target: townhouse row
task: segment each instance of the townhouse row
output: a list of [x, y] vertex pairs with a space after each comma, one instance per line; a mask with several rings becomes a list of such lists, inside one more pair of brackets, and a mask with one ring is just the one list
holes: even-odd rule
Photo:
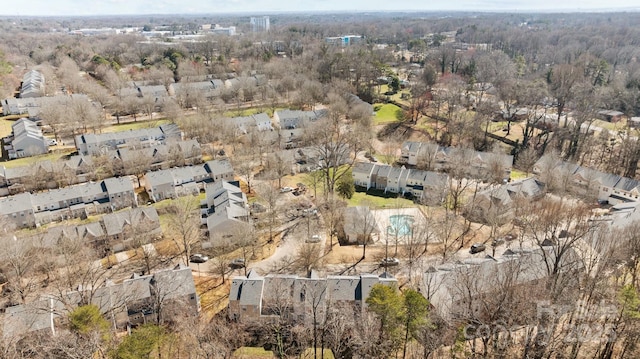
[[513, 163], [513, 156], [498, 153], [477, 151], [470, 149], [440, 146], [434, 143], [406, 141], [402, 143], [400, 157], [397, 163], [437, 171], [449, 171], [453, 168], [461, 169], [465, 176], [476, 178], [499, 180], [509, 180]]
[[128, 207], [133, 207], [137, 205], [137, 201], [132, 180], [126, 176], [117, 178], [108, 178], [98, 182], [90, 182], [33, 194], [28, 192], [6, 197], [0, 198], [0, 215], [17, 228], [29, 228], [52, 222], [73, 218], [86, 218], [92, 214], [109, 212]]
[[424, 203], [435, 204], [442, 202], [446, 193], [449, 178], [447, 174], [414, 169], [409, 169], [404, 167], [396, 167], [366, 162], [356, 162], [352, 170], [354, 184], [367, 190], [371, 189], [380, 190], [385, 192], [406, 195], [410, 194], [416, 200]]

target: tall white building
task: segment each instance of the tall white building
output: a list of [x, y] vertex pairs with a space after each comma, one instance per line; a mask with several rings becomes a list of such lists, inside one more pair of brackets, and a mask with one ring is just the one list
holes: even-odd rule
[[270, 21], [269, 16], [263, 16], [261, 17], [251, 17], [250, 20], [251, 27], [253, 32], [268, 32], [270, 28]]

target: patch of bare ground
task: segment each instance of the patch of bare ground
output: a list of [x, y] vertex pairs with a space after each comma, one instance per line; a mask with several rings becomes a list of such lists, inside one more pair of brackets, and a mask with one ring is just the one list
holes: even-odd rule
[[[326, 254], [324, 258], [326, 264], [352, 264], [358, 262], [362, 257], [363, 247], [357, 245], [343, 246], [335, 245], [333, 249]], [[369, 263], [378, 262], [382, 255], [384, 257], [384, 247], [374, 246], [367, 246], [366, 251], [366, 257], [363, 263]]]
[[220, 278], [216, 276], [206, 275], [202, 273], [194, 274], [194, 279], [196, 286], [196, 291], [200, 298], [203, 317], [209, 320], [226, 308], [229, 302], [229, 296], [231, 280], [226, 280], [224, 284], [221, 282]]

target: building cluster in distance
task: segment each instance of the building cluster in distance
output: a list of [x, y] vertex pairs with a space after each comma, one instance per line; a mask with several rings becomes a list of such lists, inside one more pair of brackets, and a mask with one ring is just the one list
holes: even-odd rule
[[326, 37], [325, 40], [326, 42], [333, 45], [343, 46], [344, 47], [353, 45], [361, 43], [364, 39], [361, 35], [342, 35], [344, 36]]
[[250, 19], [250, 23], [252, 31], [253, 32], [268, 32], [270, 29], [270, 20], [269, 16], [263, 16], [259, 17], [251, 17]]

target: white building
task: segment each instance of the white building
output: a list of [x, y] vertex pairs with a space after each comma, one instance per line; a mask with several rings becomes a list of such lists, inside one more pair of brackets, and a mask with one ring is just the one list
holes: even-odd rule
[[270, 28], [270, 21], [269, 16], [263, 16], [261, 17], [251, 17], [250, 20], [251, 27], [253, 32], [268, 32]]

